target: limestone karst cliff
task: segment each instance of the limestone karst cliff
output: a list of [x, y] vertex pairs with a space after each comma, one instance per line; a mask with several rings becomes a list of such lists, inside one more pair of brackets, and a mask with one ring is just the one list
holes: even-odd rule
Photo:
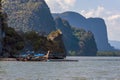
[[115, 50], [108, 42], [108, 38], [106, 25], [104, 20], [100, 18], [86, 18], [80, 14], [75, 12], [67, 11], [69, 12], [59, 13], [61, 14], [54, 13], [53, 16], [55, 18], [59, 16], [60, 17], [64, 19], [68, 20], [68, 22], [69, 22], [71, 26], [78, 28], [82, 28], [86, 30], [92, 31], [94, 35], [97, 46], [99, 51], [111, 51]]
[[45, 33], [47, 34], [56, 29], [55, 26], [55, 24], [52, 16], [50, 12], [49, 8], [45, 2], [44, 0], [4, 0], [3, 3], [3, 9], [8, 15], [8, 24], [10, 27], [14, 27], [16, 30], [20, 30], [25, 32], [30, 30], [34, 30], [38, 32]]
[[55, 20], [56, 24], [56, 27], [62, 31], [63, 35], [63, 41], [65, 45], [66, 49], [69, 54], [68, 55], [84, 56], [95, 56], [97, 52], [98, 49], [97, 48], [96, 43], [94, 38], [94, 34], [93, 36], [92, 32], [88, 31], [83, 30], [85, 29], [74, 28], [70, 25], [68, 21], [65, 20], [60, 18], [61, 17], [57, 17]]
[[[3, 9], [8, 15], [8, 26], [13, 28], [18, 32], [25, 32], [34, 31], [41, 35], [41, 34], [46, 36], [53, 31], [57, 30], [55, 29], [59, 29], [61, 30], [63, 34], [62, 33], [63, 38], [62, 39], [64, 43], [66, 51], [67, 51], [68, 54], [69, 52], [70, 51], [76, 51], [74, 52], [79, 53], [80, 49], [81, 49], [79, 43], [80, 42], [77, 38], [73, 33], [72, 27], [71, 26], [67, 20], [65, 20], [58, 18], [54, 20], [50, 12], [50, 10], [48, 6], [47, 5], [44, 0], [18, 0], [20, 1], [12, 0], [4, 0], [3, 3]], [[45, 44], [41, 46], [45, 46], [47, 43], [46, 44], [44, 43]], [[36, 41], [37, 41], [39, 42], [40, 41], [36, 39]], [[89, 44], [85, 44], [86, 46]], [[41, 47], [39, 46], [38, 46], [36, 47]], [[36, 45], [36, 42], [35, 43]]]

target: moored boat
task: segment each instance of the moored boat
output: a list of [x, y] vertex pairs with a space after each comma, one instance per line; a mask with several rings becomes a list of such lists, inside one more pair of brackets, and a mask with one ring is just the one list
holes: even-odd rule
[[44, 54], [39, 53], [35, 54], [25, 54], [21, 55], [16, 59], [19, 61], [47, 61], [49, 57], [50, 51], [48, 51], [46, 55]]

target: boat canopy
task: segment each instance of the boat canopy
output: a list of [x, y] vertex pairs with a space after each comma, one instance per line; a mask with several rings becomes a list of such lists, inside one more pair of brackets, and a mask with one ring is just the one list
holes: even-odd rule
[[39, 54], [34, 54], [35, 57], [44, 56], [46, 54], [37, 53]]

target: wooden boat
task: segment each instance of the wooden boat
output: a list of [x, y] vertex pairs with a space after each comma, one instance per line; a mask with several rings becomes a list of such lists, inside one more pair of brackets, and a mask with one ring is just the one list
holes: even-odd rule
[[28, 55], [24, 57], [20, 57], [16, 59], [19, 61], [47, 61], [49, 57], [50, 51], [48, 51], [46, 55], [42, 56], [36, 56]]

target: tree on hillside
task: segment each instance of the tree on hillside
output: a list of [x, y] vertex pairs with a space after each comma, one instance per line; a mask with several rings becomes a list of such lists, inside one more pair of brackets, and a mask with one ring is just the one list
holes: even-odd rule
[[5, 36], [3, 40], [3, 53], [4, 51], [3, 55], [7, 53], [9, 53], [4, 57], [15, 57], [15, 55], [18, 55], [20, 50], [22, 50], [24, 47], [24, 43], [23, 39], [13, 28], [4, 26]]
[[90, 31], [88, 31], [88, 32], [83, 29], [79, 29], [73, 28], [73, 32], [75, 32], [73, 34], [78, 38], [79, 42], [80, 49], [77, 55], [88, 56], [95, 56], [97, 52], [98, 48], [97, 50], [97, 47], [94, 37], [93, 33]]

